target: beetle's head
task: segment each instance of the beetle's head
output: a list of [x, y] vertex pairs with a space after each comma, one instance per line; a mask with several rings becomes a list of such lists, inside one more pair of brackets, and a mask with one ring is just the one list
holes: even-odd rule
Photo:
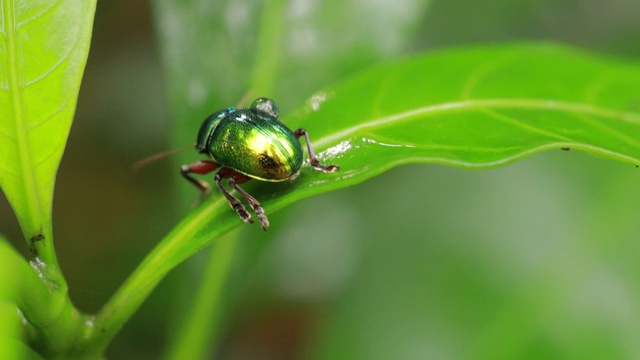
[[207, 145], [212, 133], [221, 119], [222, 119], [236, 110], [233, 108], [228, 108], [214, 113], [205, 119], [199, 130], [197, 139], [195, 147], [198, 152], [206, 152]]

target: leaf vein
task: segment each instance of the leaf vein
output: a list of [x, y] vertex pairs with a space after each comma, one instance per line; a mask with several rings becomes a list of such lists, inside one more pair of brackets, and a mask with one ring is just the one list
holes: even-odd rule
[[29, 129], [34, 129], [41, 126], [47, 122], [52, 119], [66, 108], [69, 103], [69, 99], [67, 98], [63, 104], [46, 118], [42, 120], [31, 125], [30, 125]]
[[64, 64], [68, 63], [70, 55], [74, 52], [80, 43], [81, 38], [78, 34], [74, 40], [73, 45], [68, 48], [67, 52], [62, 55], [55, 64], [52, 65], [49, 69], [39, 76], [24, 83], [25, 88], [34, 84], [44, 79], [55, 71], [59, 68]]
[[15, 172], [11, 170], [3, 165], [0, 165], [0, 171], [1, 169], [4, 176], [6, 174], [12, 176], [16, 178], [19, 178], [19, 175]]
[[63, 65], [69, 61], [69, 57], [76, 48], [79, 43], [79, 36], [74, 43], [64, 55], [60, 57], [60, 59], [53, 65], [49, 69], [39, 76], [24, 83], [25, 88], [34, 84], [44, 79]]
[[0, 130], [0, 133], [4, 135], [8, 138], [15, 142], [15, 137], [10, 133], [3, 130]]
[[27, 25], [33, 21], [42, 17], [49, 13], [58, 7], [62, 2], [63, 1], [57, 1], [52, 3], [49, 7], [38, 13], [29, 18], [26, 19], [18, 23], [16, 27], [16, 31], [23, 27]]
[[515, 61], [520, 56], [513, 55], [505, 56], [502, 59], [494, 58], [479, 65], [473, 69], [462, 87], [461, 94], [462, 99], [469, 100], [473, 99], [472, 93], [478, 86], [481, 81], [495, 71], [503, 69], [509, 64]]
[[521, 121], [516, 118], [501, 113], [492, 109], [487, 109], [486, 112], [494, 116], [498, 120], [503, 122], [520, 128], [525, 130], [545, 136], [550, 138], [567, 142], [573, 142], [576, 141], [565, 136], [560, 135], [556, 133], [545, 130], [544, 129], [525, 122]]
[[640, 147], [640, 143], [634, 138], [622, 133], [614, 128], [609, 124], [597, 121], [587, 117], [583, 114], [579, 113], [577, 114], [573, 114], [574, 116], [596, 128], [600, 131], [608, 134], [612, 136], [616, 137], [620, 140], [625, 142], [631, 145]]
[[36, 168], [43, 164], [44, 163], [55, 154], [56, 154], [61, 147], [64, 146], [65, 142], [64, 139], [63, 141], [59, 141], [51, 150], [48, 154], [38, 160], [35, 164]]
[[22, 88], [22, 81], [20, 63], [18, 60], [21, 55], [16, 33], [16, 25], [15, 20], [16, 10], [14, 1], [4, 1], [2, 10], [4, 15], [4, 26], [8, 33], [7, 38], [7, 47], [6, 52], [9, 66], [6, 72], [8, 77], [9, 87], [16, 90], [10, 92], [10, 103], [13, 110], [15, 131], [18, 153], [15, 162], [20, 171], [22, 180], [21, 184], [25, 197], [28, 215], [32, 219], [41, 219], [44, 209], [40, 200], [37, 194], [37, 182], [33, 165], [33, 161], [32, 154], [30, 150], [27, 129], [28, 116], [24, 106], [24, 100], [22, 92], [17, 90]]
[[349, 136], [364, 129], [409, 121], [421, 116], [428, 116], [442, 113], [460, 111], [467, 109], [494, 108], [504, 108], [527, 109], [551, 111], [574, 112], [597, 115], [604, 118], [632, 123], [640, 125], [640, 114], [611, 109], [580, 103], [547, 99], [513, 98], [501, 98], [497, 99], [473, 100], [465, 100], [426, 106], [409, 110], [401, 113], [375, 119], [346, 128], [331, 135], [319, 139], [316, 146], [326, 146]]
[[606, 88], [612, 84], [615, 78], [610, 71], [601, 75], [591, 82], [590, 86], [585, 89], [584, 100], [589, 103], [596, 103], [597, 98]]
[[[446, 157], [430, 156], [421, 156], [404, 158], [399, 161], [395, 161], [388, 164], [391, 168], [397, 164], [410, 163], [418, 160], [429, 163], [448, 165], [456, 166], [462, 168], [478, 169], [496, 167], [514, 162], [520, 159], [548, 150], [556, 149], [559, 144], [553, 143], [536, 146], [524, 151], [516, 153], [510, 156], [501, 158], [491, 161], [474, 162], [455, 159]], [[623, 161], [634, 164], [638, 164], [639, 159], [617, 152], [606, 149], [600, 147], [582, 144], [572, 144], [571, 147], [591, 153], [595, 153], [608, 156]]]
[[490, 147], [471, 145], [450, 145], [443, 143], [438, 143], [434, 142], [430, 143], [421, 143], [405, 142], [392, 138], [378, 134], [373, 134], [368, 134], [370, 139], [366, 140], [371, 140], [376, 139], [372, 142], [384, 146], [400, 147], [411, 148], [418, 148], [423, 150], [428, 149], [439, 150], [468, 152], [469, 151], [476, 152], [495, 153], [499, 152], [512, 151], [522, 149], [522, 146], [498, 146]]

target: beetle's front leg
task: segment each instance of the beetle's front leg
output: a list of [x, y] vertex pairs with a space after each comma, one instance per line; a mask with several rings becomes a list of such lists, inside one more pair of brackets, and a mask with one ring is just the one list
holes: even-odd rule
[[203, 175], [212, 172], [220, 166], [218, 163], [211, 161], [205, 160], [201, 160], [196, 162], [189, 165], [183, 165], [181, 168], [181, 175], [186, 179], [197, 187], [201, 191], [200, 202], [208, 194], [210, 190], [210, 186], [207, 182], [197, 179], [190, 175], [190, 174], [194, 173]]
[[309, 155], [309, 158], [311, 166], [318, 170], [322, 171], [326, 173], [330, 173], [335, 171], [339, 169], [339, 166], [335, 165], [322, 165], [316, 156], [311, 144], [308, 133], [304, 128], [299, 128], [293, 133], [298, 139], [302, 136], [306, 137], [305, 138], [307, 147]]
[[253, 223], [251, 216], [246, 209], [239, 200], [230, 194], [222, 184], [222, 179], [226, 178], [230, 178], [236, 173], [232, 170], [226, 168], [222, 168], [214, 177], [216, 184], [227, 200], [232, 208], [234, 209], [240, 218], [245, 222]]
[[241, 188], [238, 185], [245, 182], [251, 178], [241, 174], [237, 173], [229, 178], [229, 184], [237, 191], [246, 199], [260, 221], [262, 229], [267, 232], [269, 226], [269, 222], [264, 210], [258, 200], [256, 199]]

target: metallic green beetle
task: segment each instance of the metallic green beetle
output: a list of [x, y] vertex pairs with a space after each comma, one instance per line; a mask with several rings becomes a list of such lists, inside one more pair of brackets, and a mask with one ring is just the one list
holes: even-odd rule
[[328, 173], [338, 170], [338, 165], [321, 165], [311, 146], [308, 133], [302, 128], [292, 132], [288, 127], [278, 120], [278, 108], [274, 101], [264, 98], [259, 98], [254, 101], [248, 109], [229, 108], [216, 112], [205, 119], [199, 131], [195, 147], [199, 153], [209, 155], [212, 160], [201, 160], [189, 165], [182, 166], [181, 174], [202, 191], [202, 197], [210, 191], [210, 184], [195, 178], [189, 174], [206, 174], [220, 168], [214, 177], [216, 184], [228, 201], [230, 205], [244, 222], [253, 223], [251, 216], [239, 200], [230, 194], [222, 184], [222, 179], [228, 179], [229, 184], [247, 201], [260, 221], [263, 230], [267, 231], [269, 224], [266, 214], [258, 201], [238, 186], [252, 178], [264, 181], [279, 182], [298, 177], [303, 161], [303, 152], [299, 137], [305, 136], [311, 166], [318, 170]]

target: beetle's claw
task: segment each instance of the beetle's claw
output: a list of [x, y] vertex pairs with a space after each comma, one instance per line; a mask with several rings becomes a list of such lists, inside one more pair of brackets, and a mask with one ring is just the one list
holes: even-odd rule
[[339, 169], [339, 166], [335, 165], [325, 165], [321, 164], [319, 160], [317, 158], [313, 157], [310, 160], [310, 165], [315, 169], [319, 171], [321, 171], [325, 173], [330, 173], [334, 172]]
[[325, 171], [331, 173], [336, 171], [339, 170], [339, 166], [337, 165], [330, 165], [326, 167]]
[[268, 219], [265, 213], [264, 214], [264, 209], [260, 206], [255, 206], [254, 209], [256, 215], [260, 221], [262, 229], [265, 231], [269, 230], [268, 229], [270, 224]]
[[243, 205], [239, 203], [233, 205], [233, 208], [239, 216], [243, 222], [247, 223], [245, 222], [253, 223], [253, 219], [252, 219], [250, 214], [249, 213]]
[[327, 173], [332, 173], [340, 169], [338, 165], [325, 165], [319, 164], [315, 166], [314, 167], [314, 168], [320, 171]]

